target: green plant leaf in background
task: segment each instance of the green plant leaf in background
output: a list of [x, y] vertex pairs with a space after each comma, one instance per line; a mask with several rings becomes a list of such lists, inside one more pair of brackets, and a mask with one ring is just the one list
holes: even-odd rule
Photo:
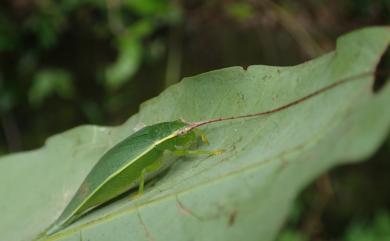
[[115, 63], [108, 67], [106, 71], [106, 84], [109, 88], [114, 89], [120, 86], [134, 75], [138, 69], [141, 62], [142, 55], [143, 51], [142, 42], [143, 38], [153, 30], [152, 22], [148, 21], [141, 21], [134, 24], [121, 34], [118, 38], [118, 45], [120, 56], [119, 54], [118, 58]]
[[[377, 93], [372, 92], [372, 77], [366, 77], [339, 87], [291, 108], [263, 118], [216, 123], [203, 128], [209, 138], [211, 145], [205, 148], [226, 150], [222, 155], [210, 157], [186, 157], [179, 160], [164, 176], [157, 179], [142, 196], [126, 195], [111, 203], [88, 214], [63, 231], [52, 236], [48, 240], [138, 240], [265, 240], [273, 240], [281, 226], [295, 197], [301, 189], [317, 176], [338, 164], [362, 160], [374, 152], [387, 135], [390, 122], [388, 107], [390, 100], [390, 86], [386, 85]], [[0, 159], [0, 240], [31, 240], [51, 224], [63, 210], [91, 168], [108, 149], [143, 125], [183, 118], [189, 121], [195, 121], [267, 110], [290, 102], [342, 78], [373, 70], [390, 42], [390, 28], [378, 28], [365, 29], [348, 34], [338, 40], [336, 51], [294, 67], [251, 66], [246, 70], [236, 67], [214, 71], [188, 78], [164, 91], [161, 95], [143, 104], [140, 112], [119, 127], [81, 126], [49, 138], [42, 149], [5, 156]]]
[[34, 81], [29, 91], [29, 100], [31, 104], [35, 107], [41, 105], [44, 100], [55, 93], [61, 97], [66, 99], [71, 97], [74, 93], [74, 89], [71, 75], [67, 71], [60, 69], [46, 69], [37, 73], [34, 79]]
[[232, 17], [238, 20], [239, 21], [244, 21], [254, 16], [254, 12], [253, 5], [252, 5], [248, 2], [243, 1], [241, 2], [233, 2], [229, 4], [226, 5], [226, 12]]
[[152, 0], [154, 1], [130, 0], [126, 0], [122, 4], [144, 18], [140, 20], [127, 24], [116, 36], [116, 42], [115, 44], [119, 54], [115, 62], [110, 65], [105, 71], [105, 85], [110, 89], [116, 89], [128, 81], [135, 75], [143, 61], [143, 58], [146, 51], [144, 42], [145, 38], [155, 31], [158, 26], [165, 24], [171, 25], [171, 24], [179, 22], [181, 18], [180, 10], [170, 1]]
[[285, 230], [287, 231], [282, 232], [280, 236], [277, 240], [278, 241], [305, 241], [307, 240], [304, 236], [303, 238], [303, 234], [296, 231], [289, 230]]
[[349, 241], [372, 241], [376, 240], [385, 241], [390, 241], [390, 214], [385, 211], [380, 211], [375, 215], [374, 219], [371, 223], [359, 222], [352, 223], [348, 229], [344, 240]]

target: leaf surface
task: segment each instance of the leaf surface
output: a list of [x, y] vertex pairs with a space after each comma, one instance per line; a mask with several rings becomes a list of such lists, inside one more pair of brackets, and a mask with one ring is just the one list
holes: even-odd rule
[[[199, 146], [205, 149], [225, 149], [223, 154], [211, 157], [187, 157], [179, 159], [169, 171], [149, 186], [143, 196], [127, 195], [85, 216], [63, 231], [49, 238], [53, 240], [127, 241], [176, 240], [273, 240], [284, 220], [292, 202], [301, 189], [321, 173], [339, 164], [363, 160], [376, 150], [388, 133], [390, 122], [388, 107], [390, 100], [390, 84], [385, 85], [378, 94], [372, 92], [373, 77], [367, 76], [338, 87], [295, 106], [272, 115], [248, 120], [229, 121], [212, 124], [202, 128], [209, 138], [211, 146]], [[356, 31], [339, 38], [335, 51], [305, 63], [291, 67], [251, 66], [245, 70], [240, 67], [233, 67], [214, 71], [188, 78], [164, 91], [161, 95], [144, 103], [140, 111], [121, 126], [113, 127], [81, 126], [49, 138], [44, 147], [37, 150], [4, 156], [0, 160], [0, 240], [18, 241], [31, 240], [51, 224], [61, 213], [91, 168], [108, 149], [132, 133], [141, 126], [183, 118], [188, 121], [198, 121], [224, 116], [232, 116], [272, 109], [293, 101], [340, 79], [373, 70], [390, 42], [390, 28], [378, 27]]]

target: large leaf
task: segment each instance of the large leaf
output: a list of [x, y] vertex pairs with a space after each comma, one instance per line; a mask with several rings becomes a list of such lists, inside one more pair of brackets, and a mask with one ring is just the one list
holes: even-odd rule
[[[129, 194], [85, 216], [62, 232], [52, 236], [49, 240], [116, 240], [179, 240], [272, 240], [282, 224], [291, 203], [299, 191], [319, 174], [338, 164], [362, 160], [375, 150], [387, 134], [390, 122], [390, 113], [387, 106], [390, 101], [390, 85], [385, 86], [379, 93], [372, 93], [372, 77], [367, 76], [338, 87], [293, 107], [266, 117], [217, 123], [203, 127], [212, 145], [199, 148], [226, 149], [222, 155], [211, 157], [188, 157], [179, 159], [166, 175], [159, 178], [139, 197]], [[0, 240], [30, 240], [47, 227], [57, 218], [69, 201], [88, 172], [105, 151], [141, 126], [182, 117], [191, 121], [256, 112], [273, 108], [290, 102], [342, 78], [373, 70], [390, 41], [390, 28], [369, 28], [346, 35], [339, 39], [336, 50], [319, 58], [294, 67], [251, 66], [246, 70], [236, 67], [213, 71], [186, 79], [144, 104], [139, 112], [122, 125], [117, 127], [82, 126], [49, 138], [45, 146], [38, 150], [5, 156], [0, 159]]]

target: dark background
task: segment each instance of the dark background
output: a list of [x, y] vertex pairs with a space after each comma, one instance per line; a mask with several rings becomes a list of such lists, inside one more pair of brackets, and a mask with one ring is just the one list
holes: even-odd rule
[[[366, 26], [390, 24], [390, 0], [286, 0], [282, 1], [184, 0], [171, 1], [157, 0], [61, 0], [2, 0], [0, 7], [0, 155], [41, 147], [48, 136], [82, 124], [116, 125], [123, 122], [137, 111], [140, 103], [158, 94], [168, 86], [177, 82], [184, 77], [223, 67], [261, 64], [286, 66], [294, 65], [318, 56], [334, 48], [336, 38], [344, 33]], [[278, 239], [285, 241], [322, 240], [370, 241], [375, 240], [390, 240], [390, 137], [370, 160], [360, 164], [339, 167], [319, 178], [300, 195]]]

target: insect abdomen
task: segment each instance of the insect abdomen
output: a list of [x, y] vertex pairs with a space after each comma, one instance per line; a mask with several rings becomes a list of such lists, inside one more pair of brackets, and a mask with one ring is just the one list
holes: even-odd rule
[[54, 226], [65, 227], [71, 223], [86, 211], [103, 203], [121, 194], [134, 186], [134, 182], [136, 182], [144, 168], [156, 160], [162, 154], [162, 150], [155, 148], [158, 144], [176, 136], [175, 132], [188, 125], [181, 121], [174, 121], [172, 122], [166, 122], [148, 126], [136, 132], [107, 151], [92, 169], [70, 202], [56, 222]]

